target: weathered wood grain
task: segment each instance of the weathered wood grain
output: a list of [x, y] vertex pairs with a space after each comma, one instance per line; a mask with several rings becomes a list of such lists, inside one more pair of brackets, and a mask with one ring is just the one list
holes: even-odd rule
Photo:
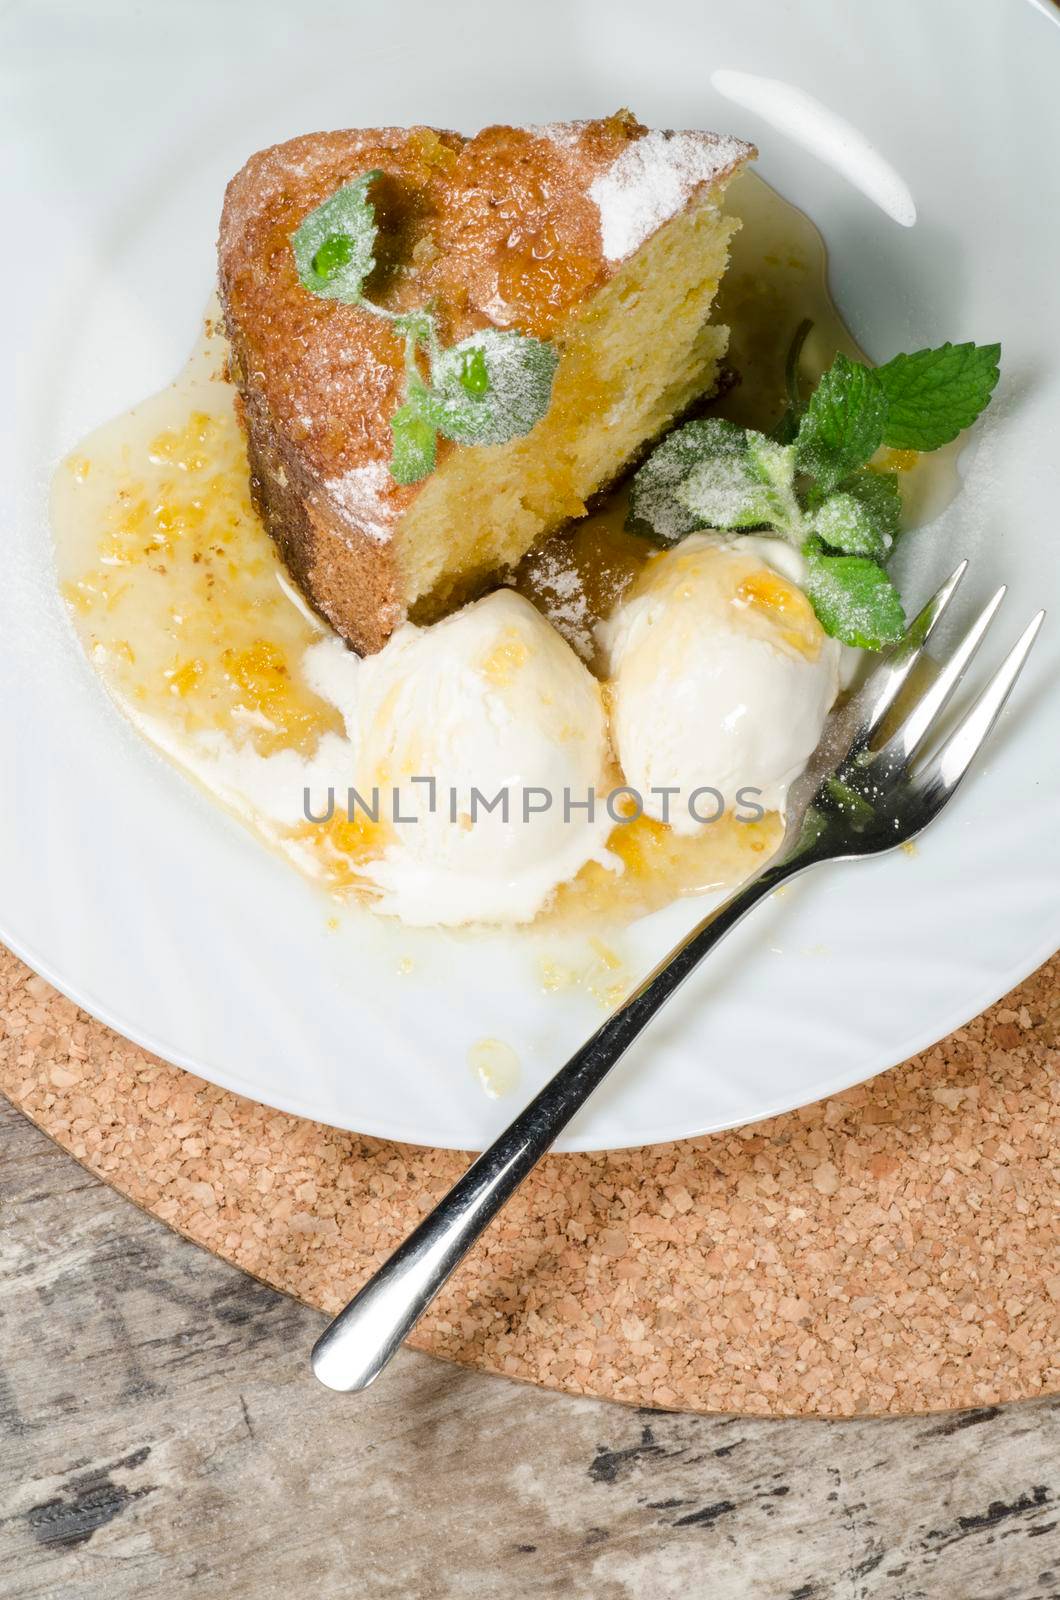
[[502, 1595], [590, 1600], [758, 1600], [1056, 1600], [1060, 1595], [1060, 1400], [944, 1417], [846, 1423], [769, 1422], [641, 1412], [531, 1389], [407, 1353], [367, 1397], [342, 1399], [323, 1390], [307, 1373], [306, 1352], [323, 1319], [183, 1241], [98, 1183], [0, 1101], [0, 1431], [0, 1592], [6, 1600], [258, 1600], [294, 1596], [326, 1600], [492, 1600]]

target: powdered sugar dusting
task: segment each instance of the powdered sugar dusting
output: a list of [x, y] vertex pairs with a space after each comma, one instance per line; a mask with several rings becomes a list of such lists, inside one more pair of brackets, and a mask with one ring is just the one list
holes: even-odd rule
[[342, 476], [328, 480], [325, 487], [332, 501], [358, 530], [379, 543], [387, 543], [391, 536], [398, 509], [390, 497], [395, 485], [386, 463], [377, 460], [350, 470]]
[[606, 172], [594, 180], [588, 192], [599, 208], [603, 252], [610, 261], [621, 261], [639, 247], [660, 226], [683, 209], [696, 189], [712, 182], [752, 154], [751, 147], [736, 138], [697, 131], [667, 133], [656, 129], [629, 144]]
[[577, 150], [587, 123], [583, 120], [531, 125], [526, 129], [530, 134], [547, 140], [558, 148], [570, 151]]
[[540, 597], [539, 604], [548, 620], [583, 660], [590, 661], [594, 653], [593, 621], [586, 592], [580, 574], [574, 566], [567, 564], [556, 550], [546, 547], [537, 553], [533, 561], [534, 584]]
[[512, 325], [516, 320], [517, 314], [506, 300], [501, 296], [499, 292], [495, 292], [493, 296], [482, 305], [482, 313], [497, 327], [506, 328]]

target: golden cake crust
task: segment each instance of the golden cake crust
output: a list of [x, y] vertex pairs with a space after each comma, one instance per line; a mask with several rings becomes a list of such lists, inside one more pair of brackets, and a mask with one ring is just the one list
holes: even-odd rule
[[[596, 121], [534, 128], [489, 127], [470, 139], [430, 128], [352, 130], [303, 136], [254, 155], [227, 187], [219, 238], [220, 290], [249, 443], [255, 498], [293, 573], [314, 602], [359, 650], [377, 649], [403, 614], [400, 576], [388, 547], [390, 533], [423, 486], [400, 486], [390, 477], [391, 419], [403, 399], [403, 341], [386, 322], [360, 307], [312, 295], [298, 281], [289, 238], [307, 214], [344, 184], [375, 167], [385, 174], [371, 191], [377, 222], [376, 266], [364, 289], [368, 298], [392, 311], [432, 305], [444, 345], [487, 327], [513, 327], [562, 343], [564, 324], [611, 278], [640, 242], [709, 184], [724, 179], [754, 152], [740, 141], [707, 134], [651, 134], [627, 112]], [[662, 199], [650, 195], [653, 160], [667, 181]], [[456, 446], [439, 439], [439, 467]]]

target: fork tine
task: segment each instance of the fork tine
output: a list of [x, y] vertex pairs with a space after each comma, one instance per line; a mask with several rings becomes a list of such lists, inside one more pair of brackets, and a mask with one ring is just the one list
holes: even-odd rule
[[1034, 616], [996, 673], [957, 727], [922, 771], [913, 775], [912, 786], [917, 799], [926, 810], [925, 822], [948, 799], [962, 779], [1000, 714], [1018, 678], [1033, 645], [1045, 616], [1043, 609]]
[[880, 726], [896, 699], [967, 570], [968, 560], [963, 560], [948, 579], [922, 609], [904, 635], [880, 665], [876, 667], [856, 698], [856, 710], [859, 738], [867, 742]]
[[877, 760], [883, 766], [899, 766], [908, 763], [915, 755], [958, 686], [975, 655], [1006, 592], [1006, 587], [1002, 584], [967, 631], [949, 659], [912, 708], [900, 726], [878, 753]]

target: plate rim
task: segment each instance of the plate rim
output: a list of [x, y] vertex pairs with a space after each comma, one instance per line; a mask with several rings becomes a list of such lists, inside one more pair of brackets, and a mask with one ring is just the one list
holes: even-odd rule
[[[964, 998], [940, 1033], [937, 1018], [930, 1027], [906, 1034], [907, 1048], [894, 1060], [891, 1049], [856, 1058], [862, 1063], [854, 1071], [837, 1075], [823, 1088], [815, 1084], [813, 1101], [804, 1099], [805, 1090], [788, 1101], [774, 1103], [750, 1116], [743, 1114], [729, 1121], [713, 1119], [707, 1127], [692, 1129], [687, 1118], [678, 1131], [652, 1129], [645, 1137], [636, 1136], [605, 1143], [576, 1137], [563, 1140], [558, 1153], [629, 1149], [702, 1136], [781, 1115], [858, 1085], [900, 1064], [974, 1019], [1055, 954], [1060, 937], [1060, 922], [1032, 943], [1033, 955], [1024, 954], [1001, 970], [997, 965], [974, 969], [981, 982], [970, 985]], [[313, 1106], [301, 1095], [269, 1092], [224, 1068], [217, 1069], [206, 1054], [194, 1056], [164, 1042], [147, 1028], [127, 1028], [115, 1009], [99, 1002], [74, 979], [37, 953], [31, 940], [23, 941], [8, 924], [19, 919], [0, 907], [0, 938], [21, 960], [75, 1004], [137, 1046], [221, 1088], [292, 1115], [309, 1117], [334, 1127], [421, 1148], [455, 1149], [471, 1147], [465, 1143], [427, 1142], [394, 1123], [393, 1119], [359, 1116], [356, 1129]], [[1027, 2], [1057, 27], [1060, 15], [1033, 0]], [[316, 1080], [327, 1094], [327, 1079]], [[20, 522], [27, 508], [18, 507]], [[642, 1070], [651, 1071], [650, 1061]]]
[[[652, 1131], [649, 1136], [601, 1144], [591, 1140], [562, 1137], [547, 1153], [551, 1155], [601, 1154], [613, 1150], [640, 1149], [714, 1135], [768, 1121], [823, 1102], [895, 1070], [977, 1019], [1056, 955], [1060, 949], [1052, 935], [1029, 965], [1022, 957], [1006, 973], [999, 989], [994, 973], [983, 987], [987, 995], [970, 1015], [963, 1002], [940, 1034], [933, 1028], [914, 1033], [909, 1045], [898, 1058], [834, 1078], [812, 1099], [781, 1100], [749, 1116], [743, 1115], [691, 1131]], [[333, 1120], [296, 1096], [268, 1094], [250, 1090], [238, 1075], [202, 1062], [142, 1033], [139, 1029], [129, 1030], [90, 996], [79, 994], [77, 987], [20, 943], [0, 921], [0, 940], [22, 963], [94, 1019], [138, 1047], [216, 1087], [285, 1114], [312, 1121], [351, 1134], [428, 1150], [481, 1150], [487, 1146], [450, 1142], [424, 1142], [377, 1118], [368, 1118], [357, 1128]], [[520, 1100], [511, 1113], [514, 1118], [525, 1103]], [[694, 984], [699, 969], [689, 977]]]

